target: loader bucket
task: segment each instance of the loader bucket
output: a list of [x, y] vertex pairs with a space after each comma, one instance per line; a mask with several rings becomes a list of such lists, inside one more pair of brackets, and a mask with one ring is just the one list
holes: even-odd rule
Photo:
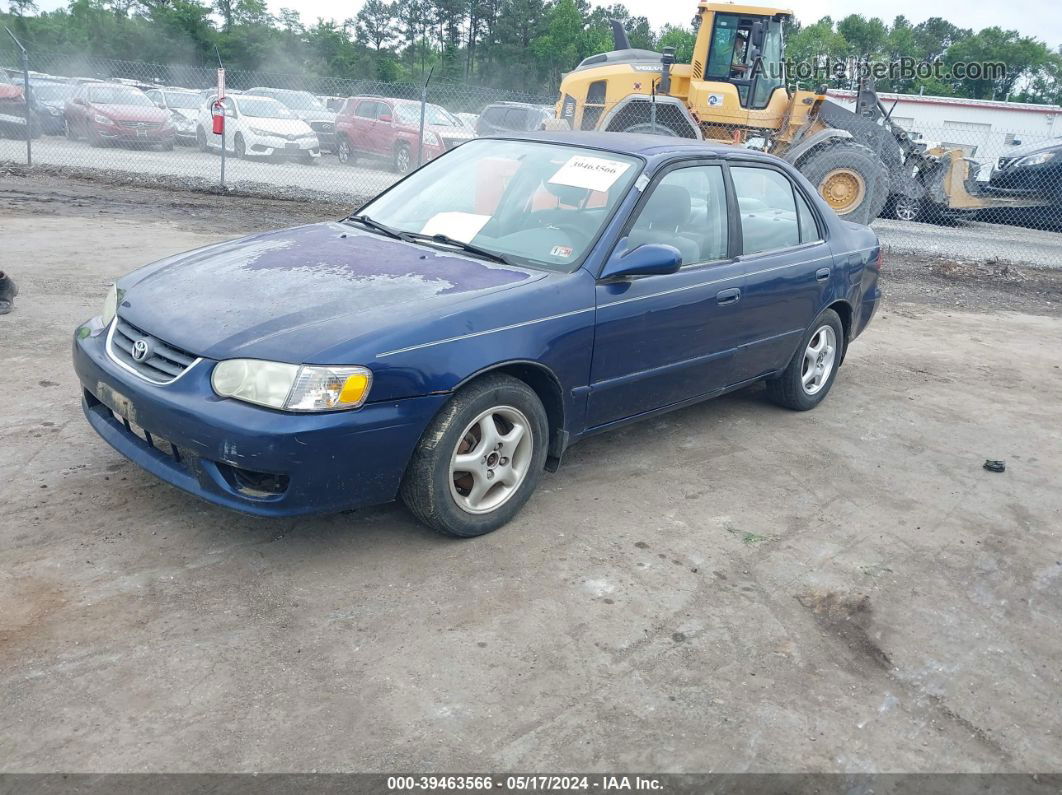
[[957, 148], [945, 150], [942, 146], [926, 151], [926, 154], [938, 158], [937, 166], [926, 186], [928, 197], [942, 209], [972, 211], [992, 206], [993, 202], [984, 196], [971, 192], [969, 183], [970, 179], [970, 162], [966, 159], [963, 151]]

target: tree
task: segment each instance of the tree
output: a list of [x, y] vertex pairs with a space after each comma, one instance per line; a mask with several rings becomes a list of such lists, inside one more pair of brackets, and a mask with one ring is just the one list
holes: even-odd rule
[[381, 0], [367, 0], [355, 16], [355, 25], [357, 41], [371, 45], [378, 53], [394, 41], [396, 32], [395, 7]]

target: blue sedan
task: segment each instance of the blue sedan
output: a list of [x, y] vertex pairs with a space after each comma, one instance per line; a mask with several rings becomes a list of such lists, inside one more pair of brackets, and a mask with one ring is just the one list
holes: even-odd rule
[[408, 176], [345, 219], [259, 234], [164, 259], [119, 279], [100, 314], [75, 333], [74, 358], [88, 421], [108, 443], [152, 474], [209, 502], [265, 517], [336, 511], [401, 498], [419, 520], [445, 533], [473, 537], [496, 529], [512, 518], [532, 494], [545, 470], [556, 471], [568, 447], [581, 438], [765, 380], [769, 397], [788, 409], [811, 410], [829, 393], [848, 346], [868, 325], [879, 299], [880, 246], [872, 230], [839, 219], [798, 172], [775, 157], [724, 145], [628, 134], [544, 133], [522, 137], [473, 139]]

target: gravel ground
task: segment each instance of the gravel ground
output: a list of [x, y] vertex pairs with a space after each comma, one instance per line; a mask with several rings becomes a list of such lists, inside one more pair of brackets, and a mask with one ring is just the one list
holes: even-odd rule
[[[872, 225], [892, 253], [959, 258], [966, 261], [995, 261], [1062, 269], [1062, 232], [960, 220], [947, 225], [879, 219]], [[220, 156], [181, 146], [170, 152], [121, 148], [93, 148], [86, 142], [48, 136], [34, 141], [34, 162], [45, 166], [45, 173], [92, 176], [119, 183], [140, 179], [141, 184], [171, 184], [177, 187], [217, 190], [220, 166]], [[324, 155], [316, 165], [282, 162], [241, 161], [229, 156], [226, 165], [227, 186], [238, 192], [283, 198], [357, 202], [377, 193], [398, 179], [383, 161], [362, 160], [355, 166], [341, 166], [333, 155]], [[24, 142], [0, 139], [0, 162], [24, 163]]]
[[[743, 772], [1062, 771], [1062, 372], [1059, 273], [891, 257], [884, 272], [886, 304], [850, 353], [827, 402], [805, 415], [776, 409], [754, 388], [580, 443], [514, 522], [491, 536], [460, 543], [425, 531], [398, 506], [299, 520], [257, 521], [201, 503], [135, 468], [94, 435], [81, 415], [68, 347], [74, 325], [98, 310], [107, 282], [140, 263], [236, 234], [336, 214], [337, 207], [118, 186], [9, 175], [0, 179], [0, 265], [22, 284], [15, 310], [0, 325], [0, 771], [331, 771], [610, 770]], [[982, 470], [985, 458], [1007, 459], [1003, 475]]]

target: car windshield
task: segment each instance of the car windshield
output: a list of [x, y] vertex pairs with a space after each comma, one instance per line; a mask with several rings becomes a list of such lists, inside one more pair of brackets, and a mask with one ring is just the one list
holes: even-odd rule
[[88, 95], [88, 102], [95, 104], [131, 105], [134, 106], [153, 106], [152, 102], [141, 90], [131, 88], [102, 86], [90, 88]]
[[[425, 121], [427, 125], [461, 127], [461, 123], [444, 109], [436, 105], [427, 104], [425, 108]], [[419, 125], [420, 117], [420, 104], [396, 104], [395, 112], [401, 122], [405, 124]]]
[[431, 162], [361, 209], [359, 214], [401, 233], [443, 235], [504, 256], [516, 263], [569, 272], [578, 266], [641, 170], [643, 161], [632, 156], [546, 142], [479, 139], [468, 143]]
[[202, 98], [197, 94], [191, 93], [169, 92], [165, 92], [165, 100], [167, 106], [173, 108], [196, 109], [202, 102]]
[[326, 111], [327, 109], [318, 99], [308, 92], [276, 92], [276, 99], [292, 110], [314, 111]]
[[295, 118], [294, 114], [278, 101], [269, 98], [259, 97], [243, 97], [235, 101], [240, 112], [247, 117], [283, 119], [290, 119]]
[[62, 100], [70, 96], [74, 93], [74, 87], [65, 84], [55, 83], [31, 83], [31, 87], [38, 101], [51, 102]]

